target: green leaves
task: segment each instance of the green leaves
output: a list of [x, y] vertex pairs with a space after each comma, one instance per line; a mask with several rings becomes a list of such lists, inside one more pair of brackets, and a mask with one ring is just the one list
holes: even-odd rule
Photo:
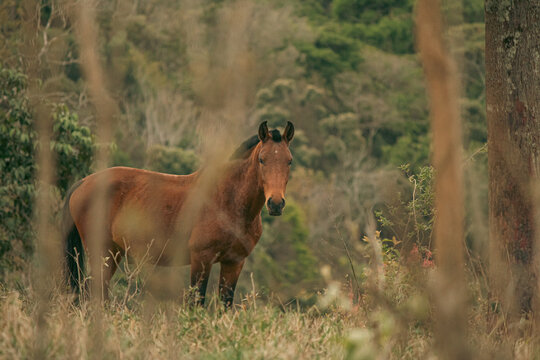
[[[0, 150], [0, 190], [0, 235], [0, 269], [8, 262], [14, 261], [14, 256], [10, 256], [8, 261], [4, 256], [14, 248], [31, 249], [31, 230], [27, 223], [32, 214], [32, 202], [35, 192], [33, 184], [36, 168], [33, 157], [36, 135], [33, 128], [31, 116], [28, 107], [28, 100], [24, 93], [26, 82], [26, 78], [22, 73], [0, 67]], [[16, 254], [21, 257], [26, 254]]]
[[[253, 271], [254, 276], [257, 280], [257, 286], [263, 289], [271, 289], [284, 300], [296, 299], [302, 302], [309, 302], [314, 299], [302, 299], [303, 291], [316, 287], [321, 280], [317, 270], [317, 259], [308, 243], [309, 234], [304, 213], [298, 204], [288, 197], [286, 208], [281, 217], [270, 217], [264, 208], [262, 213], [264, 230], [262, 237], [254, 251], [253, 255], [248, 258], [245, 272]], [[239, 289], [246, 291], [247, 289]]]
[[172, 174], [176, 174], [183, 175], [193, 173], [197, 168], [200, 161], [194, 151], [190, 150], [186, 150], [178, 147], [170, 147], [159, 145], [154, 145], [148, 150], [147, 157], [147, 163], [150, 170]]
[[95, 148], [94, 139], [89, 128], [78, 124], [78, 116], [70, 112], [66, 105], [61, 104], [56, 106], [53, 116], [54, 121], [53, 125], [54, 139], [51, 143], [51, 148], [54, 152], [56, 156], [57, 176], [57, 185], [63, 197], [71, 184], [87, 175], [91, 172], [91, 167]]
[[[26, 77], [20, 72], [0, 67], [0, 150], [0, 199], [0, 259], [0, 270], [14, 266], [18, 258], [25, 258], [31, 254], [33, 246], [31, 221], [36, 190], [36, 173], [35, 150], [37, 146], [37, 134], [33, 125], [33, 119], [26, 93]], [[94, 141], [89, 128], [79, 125], [77, 115], [70, 113], [66, 105], [57, 105], [53, 111], [53, 138], [50, 145], [56, 157], [56, 185], [63, 196], [72, 183], [90, 173], [94, 149]]]
[[296, 46], [303, 56], [300, 62], [305, 68], [307, 76], [310, 76], [316, 73], [320, 74], [327, 82], [331, 82], [334, 76], [348, 70], [355, 70], [362, 59], [359, 50], [359, 44], [355, 40], [345, 36], [340, 33], [337, 27], [331, 26], [320, 30], [319, 35], [314, 43], [297, 43]]

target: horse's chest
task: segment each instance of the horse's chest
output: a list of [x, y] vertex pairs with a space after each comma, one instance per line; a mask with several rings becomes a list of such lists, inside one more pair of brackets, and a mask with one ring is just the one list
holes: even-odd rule
[[262, 231], [262, 226], [259, 219], [257, 219], [249, 224], [227, 221], [216, 221], [212, 223], [206, 223], [199, 227], [190, 241], [192, 251], [204, 250], [213, 253], [214, 261], [219, 262], [224, 261], [237, 262], [242, 260], [250, 254], [260, 238]]

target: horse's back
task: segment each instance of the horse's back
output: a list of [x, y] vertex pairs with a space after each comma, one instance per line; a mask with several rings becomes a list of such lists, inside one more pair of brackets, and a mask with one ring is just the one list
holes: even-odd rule
[[[104, 186], [106, 209], [105, 222], [106, 231], [109, 236], [108, 241], [123, 250], [130, 249], [137, 257], [144, 256], [147, 251], [149, 256], [160, 254], [174, 232], [175, 220], [195, 175], [181, 176], [165, 174], [126, 167], [114, 167], [93, 174], [83, 179], [82, 183], [73, 194], [70, 200], [70, 209], [76, 224], [84, 238], [89, 227], [88, 220], [94, 218], [91, 213], [92, 202], [97, 199], [99, 187]], [[154, 249], [148, 250], [150, 244]]]
[[166, 191], [168, 195], [176, 190], [189, 185], [192, 181], [193, 175], [182, 176], [166, 174], [150, 171], [127, 167], [112, 167], [90, 175], [81, 180], [81, 183], [74, 192], [70, 200], [70, 208], [73, 215], [84, 212], [95, 199], [100, 187], [105, 193], [107, 204], [114, 213], [114, 203], [132, 197], [136, 200], [144, 201], [157, 194], [151, 194], [152, 190], [162, 191]]

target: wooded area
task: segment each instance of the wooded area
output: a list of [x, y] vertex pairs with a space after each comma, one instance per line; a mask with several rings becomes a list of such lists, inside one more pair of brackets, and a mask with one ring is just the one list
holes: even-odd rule
[[[346, 357], [351, 358], [535, 358], [540, 351], [538, 339], [539, 269], [540, 139], [540, 4], [533, 0], [513, 1], [342, 0], [189, 0], [109, 1], [5, 0], [0, 5], [0, 311], [20, 314], [24, 326], [6, 315], [6, 329], [29, 327], [49, 334], [37, 343], [17, 330], [19, 345], [6, 345], [0, 355], [64, 357], [143, 356], [181, 354], [187, 357], [211, 357], [212, 351], [244, 358]], [[235, 297], [239, 316], [217, 311], [219, 304], [210, 302], [208, 313], [179, 304], [189, 282], [187, 271], [122, 262], [111, 284], [111, 305], [103, 311], [99, 304], [73, 307], [57, 276], [61, 271], [59, 230], [64, 197], [74, 182], [98, 170], [113, 166], [127, 166], [174, 174], [188, 174], [201, 167], [225, 163], [243, 141], [255, 134], [261, 122], [282, 130], [288, 121], [294, 122], [295, 136], [290, 148], [294, 159], [282, 217], [273, 217], [263, 208], [263, 236], [245, 263]], [[61, 329], [89, 328], [84, 341], [70, 355], [66, 341], [55, 337], [55, 318]], [[286, 328], [295, 328], [299, 336], [288, 354], [276, 353], [269, 339], [286, 337]], [[138, 345], [129, 350], [123, 342], [159, 341], [164, 333], [175, 344], [166, 349]], [[248, 346], [239, 350], [237, 340], [222, 337], [233, 325]], [[139, 330], [125, 335], [117, 326], [127, 326], [127, 320]], [[120, 343], [103, 335], [107, 329], [116, 333]], [[258, 330], [241, 328], [249, 317]], [[201, 339], [220, 341], [205, 350]], [[213, 273], [208, 288], [216, 288], [217, 275]], [[304, 329], [307, 318], [318, 323]], [[91, 268], [99, 268], [101, 259], [94, 259]], [[311, 349], [301, 355], [300, 343]], [[155, 332], [159, 323], [165, 333]]]

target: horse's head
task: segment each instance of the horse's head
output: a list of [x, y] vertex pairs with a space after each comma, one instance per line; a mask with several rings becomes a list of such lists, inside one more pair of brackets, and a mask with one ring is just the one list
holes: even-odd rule
[[270, 215], [275, 216], [280, 216], [285, 205], [284, 198], [286, 186], [288, 182], [290, 168], [292, 161], [292, 156], [289, 149], [289, 145], [294, 135], [294, 127], [292, 123], [288, 122], [283, 134], [276, 130], [269, 131], [265, 120], [259, 127], [258, 135], [261, 142], [261, 146], [259, 154], [259, 168], [261, 173], [266, 205]]

